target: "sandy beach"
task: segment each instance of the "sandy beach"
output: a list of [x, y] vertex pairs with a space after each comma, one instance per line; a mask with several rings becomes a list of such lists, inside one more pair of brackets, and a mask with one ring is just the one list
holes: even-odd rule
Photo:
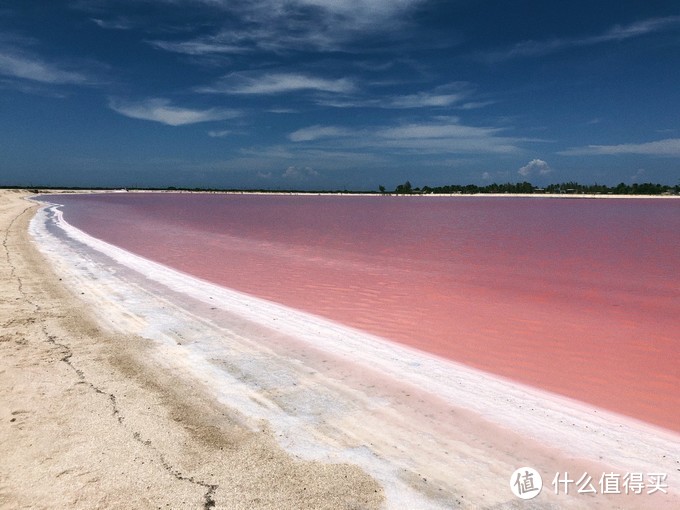
[[[677, 434], [466, 368], [303, 313], [196, 280], [103, 243], [65, 224], [56, 209], [41, 209], [22, 192], [0, 192], [0, 219], [4, 253], [0, 258], [2, 309], [0, 346], [0, 505], [5, 508], [676, 508], [680, 505], [680, 438]], [[602, 474], [665, 474], [662, 490], [637, 494], [603, 493], [597, 483]], [[543, 474], [544, 491], [533, 501], [521, 501], [509, 490], [512, 472], [529, 465]], [[558, 492], [551, 484], [553, 475], [568, 473], [575, 479], [588, 472], [598, 493]]]
[[0, 508], [380, 508], [384, 499], [381, 487], [360, 469], [352, 465], [305, 462], [282, 451], [269, 430], [254, 431], [241, 424], [241, 416], [216, 403], [197, 385], [185, 380], [180, 385], [172, 374], [149, 364], [145, 352], [148, 341], [139, 337], [112, 333], [101, 328], [86, 309], [66, 290], [28, 238], [27, 227], [36, 205], [21, 199], [27, 193], [1, 192], [0, 213], [4, 253], [0, 259], [2, 275], [2, 317], [0, 371]]

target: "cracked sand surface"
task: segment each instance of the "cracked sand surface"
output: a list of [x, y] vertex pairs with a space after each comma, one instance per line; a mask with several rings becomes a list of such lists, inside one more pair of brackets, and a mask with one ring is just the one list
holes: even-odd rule
[[28, 239], [27, 226], [35, 206], [22, 199], [25, 193], [0, 191], [0, 234], [2, 238], [0, 307], [0, 508], [378, 508], [384, 498], [380, 486], [356, 466], [301, 461], [282, 451], [268, 431], [254, 432], [240, 425], [237, 416], [217, 404], [196, 385], [174, 383], [172, 375], [144, 362], [146, 339], [104, 332], [60, 282]]

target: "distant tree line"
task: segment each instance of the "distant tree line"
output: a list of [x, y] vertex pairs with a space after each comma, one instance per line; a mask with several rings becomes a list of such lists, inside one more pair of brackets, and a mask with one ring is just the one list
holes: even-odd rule
[[[380, 193], [385, 194], [482, 194], [486, 193], [501, 194], [600, 194], [623, 195], [680, 195], [680, 184], [674, 186], [650, 183], [619, 184], [611, 187], [599, 184], [585, 185], [574, 182], [568, 182], [539, 187], [528, 182], [499, 184], [495, 183], [484, 186], [478, 186], [473, 184], [463, 185], [455, 185], [414, 187], [409, 180], [401, 184], [397, 185], [394, 191], [388, 191], [382, 184], [378, 188]], [[144, 187], [130, 186], [122, 189], [129, 190], [210, 192], [217, 193], [221, 192], [242, 193], [254, 192], [271, 193], [300, 193], [304, 194], [331, 193], [358, 194], [371, 193], [366, 191], [343, 190], [333, 189], [302, 190], [298, 189], [245, 188], [173, 187]], [[0, 183], [0, 189], [27, 189], [34, 193], [56, 190], [94, 190], [104, 191], [122, 188], [97, 187], [27, 186], [4, 186]]]
[[[621, 183], [611, 187], [599, 184], [586, 185], [575, 182], [569, 182], [553, 184], [543, 187], [535, 186], [529, 182], [499, 184], [495, 183], [483, 186], [478, 186], [473, 184], [463, 185], [454, 185], [413, 187], [409, 180], [395, 187], [394, 193], [399, 194], [482, 194], [486, 193], [503, 194], [602, 194], [625, 195], [680, 195], [680, 185], [674, 186], [650, 183], [637, 183], [629, 184]], [[380, 192], [385, 192], [384, 186], [380, 186]]]

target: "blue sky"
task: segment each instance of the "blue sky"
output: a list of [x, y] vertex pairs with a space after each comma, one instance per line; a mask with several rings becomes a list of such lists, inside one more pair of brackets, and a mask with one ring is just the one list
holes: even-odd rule
[[334, 0], [4, 0], [0, 5], [0, 184], [100, 186], [152, 186], [375, 189], [381, 184], [391, 189], [408, 178], [415, 186], [430, 185], [530, 181], [538, 185], [573, 180], [585, 183], [654, 182], [677, 184], [680, 179], [680, 5], [675, 1]]

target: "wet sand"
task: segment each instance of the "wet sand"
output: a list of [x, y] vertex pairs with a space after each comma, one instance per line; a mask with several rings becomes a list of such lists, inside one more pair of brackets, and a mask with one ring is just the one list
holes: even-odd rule
[[[1, 468], [0, 503], [6, 506], [62, 507], [345, 508], [585, 508], [677, 508], [680, 440], [672, 433], [453, 364], [320, 319], [195, 280], [68, 230], [48, 229], [46, 217], [30, 226], [48, 263], [28, 239], [29, 204], [10, 193], [3, 193], [1, 204], [6, 256], [0, 261], [4, 272], [2, 333], [0, 447], [7, 461]], [[667, 472], [668, 495], [555, 494], [549, 482], [557, 471], [593, 475], [595, 485], [603, 472]], [[528, 503], [516, 499], [509, 490], [510, 473], [522, 466], [532, 466], [544, 475], [543, 494]]]

